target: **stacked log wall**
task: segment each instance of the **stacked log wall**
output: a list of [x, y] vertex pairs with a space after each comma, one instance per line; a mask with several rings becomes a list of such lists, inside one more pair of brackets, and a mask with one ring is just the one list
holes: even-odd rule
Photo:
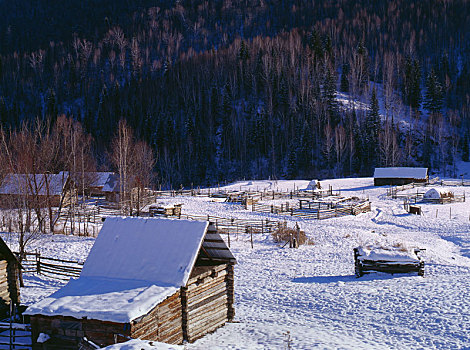
[[0, 294], [1, 306], [4, 307], [10, 304], [11, 300], [15, 304], [19, 304], [20, 300], [19, 275], [19, 265], [17, 261], [13, 260], [6, 260], [3, 255], [0, 258]]
[[215, 330], [233, 318], [233, 267], [229, 264], [222, 264], [208, 268], [203, 272], [192, 276], [188, 282], [186, 287], [182, 288], [181, 298], [183, 307], [183, 330], [185, 339], [192, 342], [200, 338], [206, 334]]
[[173, 344], [181, 344], [183, 340], [182, 311], [180, 292], [178, 292], [169, 297], [154, 308], [146, 315], [132, 322], [131, 327], [131, 337], [149, 340], [153, 340]]
[[8, 279], [9, 281], [8, 274], [8, 262], [5, 260], [0, 260], [0, 291], [1, 307], [5, 308], [11, 301], [9, 287]]

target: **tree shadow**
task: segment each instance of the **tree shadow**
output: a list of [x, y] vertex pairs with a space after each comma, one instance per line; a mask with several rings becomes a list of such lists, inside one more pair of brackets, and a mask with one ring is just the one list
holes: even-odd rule
[[364, 275], [358, 278], [354, 275], [323, 276], [297, 277], [292, 279], [292, 282], [297, 283], [301, 283], [308, 284], [312, 283], [323, 284], [343, 282], [343, 283], [354, 282], [361, 282], [379, 280], [387, 280], [397, 278], [411, 277], [415, 277], [418, 275], [413, 273], [414, 274], [401, 273], [391, 274], [380, 272], [372, 272]]
[[376, 189], [380, 187], [376, 186], [370, 185], [372, 186], [364, 186], [352, 188], [341, 189], [341, 192], [345, 192], [360, 191], [365, 190]]

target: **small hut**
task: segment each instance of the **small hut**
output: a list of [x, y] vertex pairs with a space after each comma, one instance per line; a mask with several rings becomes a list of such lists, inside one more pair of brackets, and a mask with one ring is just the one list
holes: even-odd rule
[[53, 342], [78, 342], [84, 337], [101, 346], [113, 344], [116, 336], [122, 342], [127, 337], [178, 344], [186, 340], [191, 342], [218, 328], [234, 317], [233, 301], [234, 303], [233, 284], [235, 259], [213, 225], [202, 222], [157, 218], [107, 218], [85, 264], [79, 279], [70, 281], [65, 287], [43, 300], [29, 307], [25, 312], [31, 316], [33, 341], [42, 333], [50, 335]]
[[16, 256], [11, 251], [1, 237], [0, 239], [0, 313], [2, 313], [9, 309], [10, 302], [16, 305], [20, 304], [19, 272], [21, 266]]
[[390, 167], [386, 168], [375, 168], [374, 177], [374, 186], [395, 185], [403, 185], [411, 183], [425, 183], [429, 181], [428, 172], [428, 168], [406, 167]]

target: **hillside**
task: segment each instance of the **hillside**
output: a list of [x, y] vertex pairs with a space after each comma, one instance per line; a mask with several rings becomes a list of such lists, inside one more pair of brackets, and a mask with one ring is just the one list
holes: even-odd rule
[[[124, 119], [134, 128], [138, 137], [146, 141], [158, 156], [156, 170], [162, 183], [168, 186], [212, 183], [243, 178], [291, 178], [369, 174], [375, 165], [426, 165], [441, 173], [455, 175], [455, 162], [468, 159], [470, 134], [469, 111], [470, 76], [469, 55], [469, 2], [402, 1], [384, 2], [342, 0], [337, 2], [311, 1], [159, 1], [64, 1], [58, 6], [47, 0], [0, 3], [0, 123], [5, 129], [18, 128], [22, 122], [39, 118], [54, 124], [58, 114], [66, 114], [77, 120], [94, 139], [94, 151], [101, 167], [110, 167], [108, 150], [119, 120]], [[341, 108], [344, 97], [369, 108]], [[409, 120], [406, 129], [397, 125], [399, 120]], [[379, 100], [374, 93], [376, 86], [380, 89]]]

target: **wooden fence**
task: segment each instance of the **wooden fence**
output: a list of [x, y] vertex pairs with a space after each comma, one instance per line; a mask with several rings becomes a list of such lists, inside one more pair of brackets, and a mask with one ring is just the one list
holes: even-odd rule
[[6, 346], [10, 349], [32, 349], [31, 328], [30, 324], [25, 324], [9, 322], [0, 322], [0, 345]]
[[311, 219], [316, 219], [320, 220], [335, 217], [350, 215], [357, 215], [361, 213], [370, 211], [370, 201], [364, 201], [348, 205], [342, 204], [337, 204], [326, 202], [313, 202], [307, 207], [290, 205], [289, 203], [278, 205], [271, 205], [256, 203], [254, 203], [250, 206], [252, 211], [293, 216]]
[[42, 256], [40, 252], [27, 252], [22, 262], [23, 269], [23, 273], [36, 273], [62, 280], [67, 280], [71, 278], [78, 278], [81, 272], [84, 263], [79, 261], [67, 260], [49, 257]]

